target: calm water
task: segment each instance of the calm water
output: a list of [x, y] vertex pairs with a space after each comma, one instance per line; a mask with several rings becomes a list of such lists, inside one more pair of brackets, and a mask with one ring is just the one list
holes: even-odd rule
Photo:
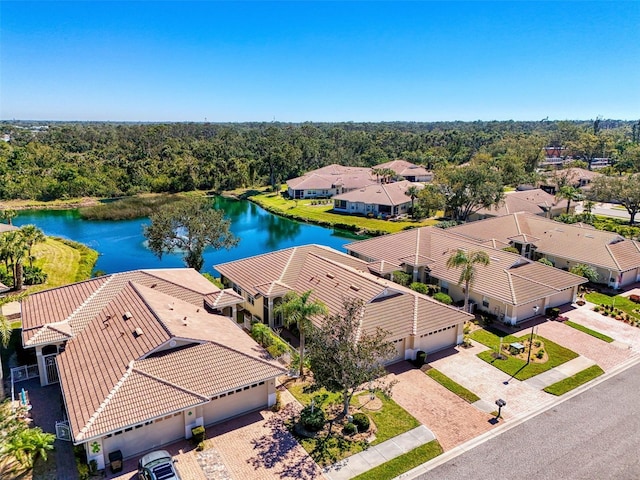
[[[164, 254], [161, 261], [145, 247], [145, 239], [142, 232], [144, 224], [149, 224], [149, 219], [143, 219], [120, 221], [101, 221], [83, 220], [76, 210], [23, 210], [14, 220], [15, 225], [35, 224], [48, 235], [67, 238], [86, 244], [100, 253], [95, 269], [110, 273], [145, 268], [184, 267], [180, 254]], [[331, 247], [344, 252], [342, 246], [356, 238], [346, 233], [293, 221], [273, 215], [250, 202], [217, 197], [215, 201], [216, 208], [223, 209], [232, 222], [231, 230], [240, 240], [238, 246], [230, 250], [206, 250], [203, 271], [217, 275], [213, 265], [284, 248], [314, 243]]]

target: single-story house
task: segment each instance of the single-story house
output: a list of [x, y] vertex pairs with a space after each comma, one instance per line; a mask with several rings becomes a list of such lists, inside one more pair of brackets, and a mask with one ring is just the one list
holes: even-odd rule
[[33, 294], [22, 302], [23, 344], [36, 350], [39, 373], [42, 385], [59, 382], [68, 418], [71, 439], [75, 445], [85, 445], [88, 460], [95, 460], [101, 470], [109, 461], [109, 454], [118, 451], [126, 458], [189, 436], [193, 427], [213, 424], [244, 413], [272, 405], [276, 400], [275, 378], [286, 372], [230, 318], [219, 314], [221, 310], [234, 311], [242, 299], [233, 291], [221, 290], [192, 269], [161, 269], [133, 271], [109, 275]]
[[598, 283], [602, 283], [614, 288], [621, 288], [640, 280], [640, 242], [625, 238], [616, 233], [598, 230], [589, 225], [579, 223], [575, 224], [565, 224], [528, 213], [514, 213], [512, 214], [453, 227], [449, 231], [477, 241], [490, 244], [499, 243], [513, 246], [519, 250], [523, 256], [536, 260], [543, 257], [552, 262], [556, 268], [566, 270], [578, 264], [590, 265], [595, 268], [599, 276]]
[[[504, 251], [500, 247], [481, 243], [436, 227], [423, 227], [394, 234], [351, 243], [345, 247], [350, 255], [369, 263], [378, 270], [381, 261], [400, 266], [402, 270], [412, 275], [414, 281], [439, 285], [442, 291], [449, 294], [454, 301], [464, 301], [464, 285], [459, 285], [460, 269], [446, 267], [447, 260], [458, 250], [471, 251], [483, 250], [490, 256], [489, 266], [477, 266], [475, 282], [471, 285], [469, 295], [473, 310], [486, 311], [511, 324], [516, 324], [543, 312], [546, 308], [559, 306], [574, 301], [577, 295], [578, 286], [586, 282], [584, 278], [525, 258], [517, 254]], [[393, 275], [387, 271], [379, 273], [385, 277]], [[468, 225], [475, 225], [482, 222], [475, 222]]]
[[393, 170], [398, 177], [402, 177], [406, 180], [412, 182], [431, 182], [433, 179], [433, 173], [425, 168], [424, 166], [420, 166], [404, 160], [395, 160], [377, 165], [373, 169], [388, 169]]
[[571, 168], [561, 169], [543, 173], [545, 178], [540, 184], [541, 189], [553, 195], [557, 193], [558, 189], [558, 185], [568, 185], [585, 190], [589, 190], [589, 184], [595, 179], [603, 176], [603, 174], [585, 169], [572, 167]]
[[359, 189], [338, 195], [333, 196], [334, 210], [340, 212], [376, 216], [391, 217], [408, 213], [411, 208], [411, 198], [405, 194], [410, 186], [416, 186], [423, 189], [423, 184], [406, 181], [383, 184], [375, 184]]
[[372, 173], [370, 168], [358, 167], [347, 167], [334, 164], [308, 172], [300, 177], [293, 178], [287, 181], [288, 193], [289, 197], [293, 199], [320, 198], [330, 198], [337, 194], [361, 188], [371, 184], [376, 183], [376, 178]]
[[[371, 273], [366, 262], [327, 247], [315, 245], [306, 245], [277, 251], [215, 266], [224, 284], [230, 286], [245, 298], [243, 313], [254, 321], [263, 322], [273, 328], [283, 327], [281, 316], [274, 314], [274, 309], [288, 292], [294, 291], [300, 294], [312, 290], [311, 301], [320, 300], [326, 305], [331, 315], [341, 313], [345, 299], [361, 300], [365, 305], [361, 328], [367, 331], [380, 327], [389, 332], [388, 339], [396, 344], [396, 354], [391, 362], [414, 358], [419, 350], [431, 352], [452, 346], [462, 342], [464, 321], [473, 318], [468, 314]], [[319, 324], [323, 318], [313, 318], [312, 322]]]
[[505, 193], [504, 199], [500, 203], [489, 208], [483, 208], [472, 214], [468, 217], [467, 221], [474, 221], [499, 216], [507, 215], [516, 212], [526, 212], [548, 218], [552, 218], [564, 213], [566, 213], [567, 204], [567, 200], [563, 199], [558, 199], [553, 195], [541, 189], [530, 189], [526, 190], [509, 192]]

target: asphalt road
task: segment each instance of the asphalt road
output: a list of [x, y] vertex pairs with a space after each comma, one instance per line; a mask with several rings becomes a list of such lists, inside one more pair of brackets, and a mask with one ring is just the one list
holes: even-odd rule
[[414, 478], [418, 480], [502, 480], [524, 479], [541, 480], [636, 480], [640, 478], [640, 368], [639, 364], [523, 423], [434, 469]]

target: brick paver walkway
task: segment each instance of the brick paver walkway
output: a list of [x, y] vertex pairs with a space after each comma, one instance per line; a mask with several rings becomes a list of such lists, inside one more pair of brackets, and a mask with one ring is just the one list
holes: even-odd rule
[[398, 383], [393, 387], [392, 396], [395, 401], [434, 433], [445, 451], [450, 449], [492, 428], [489, 421], [492, 417], [486, 413], [482, 412], [443, 387], [407, 362], [399, 362], [387, 368], [390, 373]]

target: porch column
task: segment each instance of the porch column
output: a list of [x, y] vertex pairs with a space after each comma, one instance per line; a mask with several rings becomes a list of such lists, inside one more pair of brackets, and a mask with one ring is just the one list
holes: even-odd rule
[[233, 322], [237, 322], [237, 305], [232, 305], [231, 309], [232, 313], [232, 319], [235, 321]]
[[274, 328], [273, 317], [273, 298], [269, 297], [268, 300], [268, 323], [269, 327]]
[[47, 386], [46, 380], [47, 382], [46, 368], [44, 363], [44, 359], [42, 353], [42, 346], [36, 346], [36, 359], [38, 368], [40, 383], [41, 386]]
[[418, 282], [419, 267], [414, 266], [413, 269], [413, 282]]

